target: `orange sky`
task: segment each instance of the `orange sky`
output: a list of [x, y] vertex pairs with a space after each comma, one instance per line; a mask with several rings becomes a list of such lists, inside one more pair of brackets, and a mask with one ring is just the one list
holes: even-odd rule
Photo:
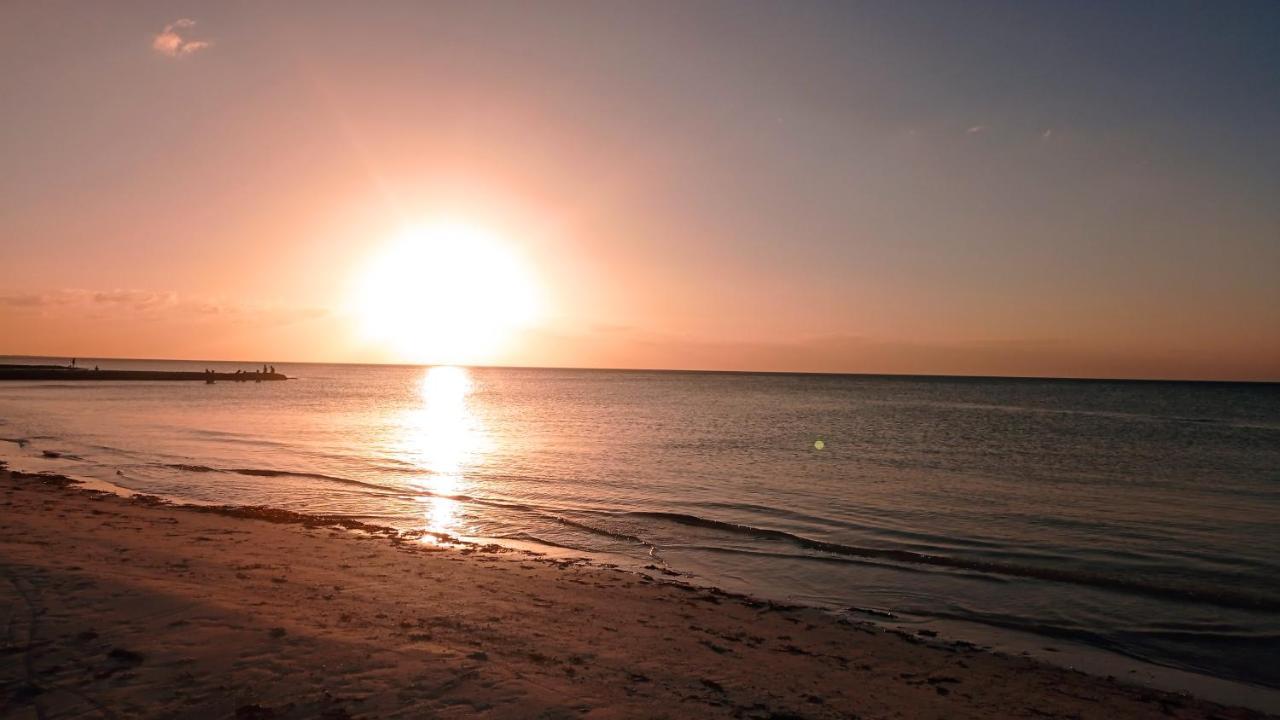
[[[828, 4], [789, 14], [776, 6], [619, 7], [591, 4], [433, 6], [390, 2], [377, 7], [138, 3], [127, 7], [7, 5], [0, 11], [0, 95], [8, 99], [0, 136], [0, 354], [329, 361], [452, 361], [528, 365], [1280, 380], [1280, 96], [1267, 79], [1269, 17], [1213, 20], [1237, 23], [1220, 43], [1205, 18], [1170, 16], [1153, 36], [1126, 34], [1150, 19], [1000, 6], [979, 17]], [[441, 221], [479, 226], [510, 248], [545, 295], [541, 314], [491, 351], [432, 346], [412, 357], [369, 335], [350, 298], [357, 275], [407, 227]], [[436, 307], [406, 315], [403, 333], [420, 333]]]

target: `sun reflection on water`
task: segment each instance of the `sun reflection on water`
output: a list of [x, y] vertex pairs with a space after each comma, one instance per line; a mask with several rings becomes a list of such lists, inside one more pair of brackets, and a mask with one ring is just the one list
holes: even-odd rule
[[453, 366], [438, 366], [427, 369], [420, 382], [421, 405], [406, 411], [403, 424], [402, 449], [407, 459], [420, 469], [421, 474], [413, 479], [413, 483], [431, 495], [423, 497], [425, 530], [452, 536], [464, 534], [461, 524], [462, 505], [456, 498], [467, 493], [467, 473], [482, 462], [489, 449], [489, 437], [480, 419], [470, 406], [469, 397], [473, 389], [473, 381], [467, 369]]

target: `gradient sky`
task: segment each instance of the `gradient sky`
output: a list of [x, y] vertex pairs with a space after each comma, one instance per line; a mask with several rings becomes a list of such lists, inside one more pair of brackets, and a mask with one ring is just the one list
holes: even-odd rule
[[496, 364], [1082, 376], [1280, 379], [1280, 2], [1017, 2], [511, 3], [7, 2], [0, 7], [0, 354], [394, 362], [394, 353], [363, 341], [342, 300], [353, 271], [406, 224], [439, 217], [478, 223], [520, 248], [547, 290], [546, 317], [486, 361]]

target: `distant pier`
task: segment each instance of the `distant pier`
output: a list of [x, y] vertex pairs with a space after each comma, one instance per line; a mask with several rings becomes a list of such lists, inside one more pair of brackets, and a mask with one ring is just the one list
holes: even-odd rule
[[44, 365], [0, 365], [0, 380], [27, 381], [161, 381], [212, 382], [255, 382], [288, 380], [287, 376], [281, 373], [256, 371], [238, 372], [115, 370], [103, 370]]

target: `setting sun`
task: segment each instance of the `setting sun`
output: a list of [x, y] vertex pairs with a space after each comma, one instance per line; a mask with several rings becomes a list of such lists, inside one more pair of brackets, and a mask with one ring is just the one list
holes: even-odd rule
[[368, 341], [384, 346], [403, 361], [472, 363], [490, 360], [517, 330], [531, 325], [542, 315], [542, 295], [533, 274], [523, 257], [510, 245], [479, 227], [456, 223], [439, 223], [409, 228], [376, 253], [356, 278], [352, 307], [360, 329]]

